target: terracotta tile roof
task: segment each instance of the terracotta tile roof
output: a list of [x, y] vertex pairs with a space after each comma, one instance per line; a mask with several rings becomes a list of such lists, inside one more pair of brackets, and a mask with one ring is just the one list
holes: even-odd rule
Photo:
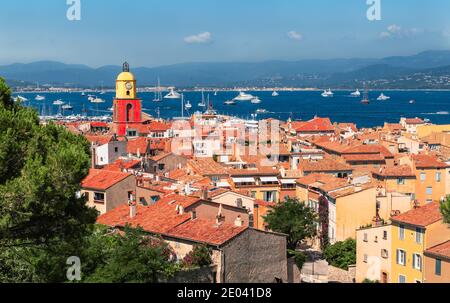
[[447, 168], [448, 166], [447, 164], [438, 160], [436, 156], [429, 155], [425, 155], [421, 154], [423, 155], [412, 155], [412, 158], [417, 169], [418, 168]]
[[318, 117], [306, 122], [296, 122], [292, 123], [292, 127], [297, 133], [306, 132], [334, 132], [334, 128], [329, 118], [320, 118]]
[[83, 180], [81, 186], [86, 189], [90, 189], [105, 190], [132, 175], [129, 173], [118, 172], [105, 170], [91, 169], [88, 176]]
[[192, 168], [192, 170], [198, 174], [203, 176], [218, 175], [227, 175], [226, 168], [215, 161], [211, 158], [199, 158], [197, 159], [193, 159], [188, 161], [187, 165]]
[[419, 118], [409, 118], [405, 119], [405, 121], [406, 124], [412, 124], [410, 125], [417, 124], [422, 124], [426, 123], [421, 119]]
[[392, 166], [386, 166], [379, 169], [374, 170], [372, 174], [383, 177], [414, 177], [415, 175], [412, 170], [411, 166], [404, 164], [406, 165]]
[[319, 188], [326, 191], [345, 187], [349, 185], [347, 180], [341, 179], [328, 174], [318, 173], [314, 173], [304, 177], [300, 178], [296, 180], [297, 184], [301, 184], [301, 185]]
[[391, 218], [391, 220], [401, 223], [409, 224], [417, 226], [425, 227], [431, 224], [442, 220], [442, 215], [440, 211], [440, 202], [433, 202], [412, 210]]
[[139, 134], [144, 135], [150, 134], [149, 133], [148, 125], [147, 125], [143, 123], [128, 123], [127, 125], [127, 129], [134, 130], [136, 130]]
[[357, 132], [358, 130], [356, 124], [352, 123], [339, 123], [338, 122], [337, 127], [341, 129], [346, 129], [350, 128], [353, 132]]
[[107, 128], [109, 127], [107, 123], [105, 122], [90, 122], [90, 126], [93, 128]]
[[85, 135], [86, 139], [90, 142], [97, 145], [101, 145], [100, 146], [108, 143], [112, 141], [113, 137], [112, 135]]
[[255, 205], [266, 207], [272, 207], [272, 208], [276, 206], [277, 204], [273, 202], [268, 202], [263, 200], [255, 199], [254, 202]]
[[230, 175], [231, 176], [235, 177], [240, 176], [278, 176], [279, 174], [279, 170], [275, 167], [262, 166], [260, 167], [245, 169], [232, 169], [228, 171]]
[[425, 251], [426, 256], [427, 255], [431, 255], [440, 258], [438, 257], [443, 258], [450, 259], [450, 240], [430, 248]]
[[149, 143], [147, 138], [143, 137], [137, 137], [139, 138], [132, 139], [127, 142], [127, 153], [136, 155], [138, 152], [143, 155], [147, 153], [149, 147]]
[[104, 170], [116, 171], [120, 171], [119, 172], [123, 170], [135, 168], [140, 167], [140, 165], [142, 161], [140, 160], [131, 160], [119, 159], [115, 161], [115, 162], [105, 166], [103, 169]]
[[345, 150], [344, 154], [375, 154], [377, 153], [383, 155], [383, 157], [388, 158], [393, 158], [393, 156], [386, 147], [376, 144], [368, 144], [366, 145], [362, 144], [364, 145], [360, 145], [352, 147], [351, 147]]
[[150, 158], [152, 160], [156, 162], [157, 162], [165, 158], [170, 155], [172, 155], [172, 153], [168, 153], [162, 152], [157, 155]]
[[343, 155], [343, 157], [347, 162], [364, 161], [369, 161], [384, 162], [385, 160], [385, 158], [380, 154], [347, 154]]
[[172, 194], [164, 197], [155, 204], [150, 206], [145, 206], [137, 205], [136, 217], [130, 218], [128, 205], [122, 205], [98, 217], [97, 223], [109, 226], [122, 227], [128, 224], [134, 227], [140, 226], [147, 232], [178, 238], [190, 240], [196, 242], [205, 243], [213, 245], [221, 245], [238, 235], [247, 229], [247, 226], [238, 227], [233, 224], [223, 223], [218, 226], [214, 220], [199, 218], [192, 220], [190, 213], [179, 214], [177, 211], [177, 204], [186, 208], [198, 202], [199, 198], [181, 196]]
[[248, 228], [248, 226], [243, 226], [239, 227], [229, 223], [223, 223], [219, 225], [213, 220], [201, 218], [196, 218], [174, 228], [167, 232], [169, 236], [192, 240], [196, 242], [205, 243], [213, 245], [222, 245], [240, 234]]
[[304, 171], [305, 172], [317, 172], [342, 171], [352, 171], [352, 167], [349, 166], [349, 165], [338, 162], [332, 159], [323, 159], [321, 160], [315, 161], [301, 160], [299, 166], [300, 170]]
[[150, 132], [164, 132], [170, 129], [171, 128], [170, 124], [158, 121], [152, 121], [151, 123], [147, 124], [147, 127]]

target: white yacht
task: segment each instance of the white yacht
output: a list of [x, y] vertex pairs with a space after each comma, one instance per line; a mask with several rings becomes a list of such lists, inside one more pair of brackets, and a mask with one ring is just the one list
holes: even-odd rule
[[59, 99], [55, 101], [54, 100], [53, 105], [59, 106], [64, 105], [64, 102], [60, 99]]
[[47, 98], [45, 96], [37, 95], [35, 98], [36, 101], [43, 101]]
[[390, 97], [385, 95], [383, 94], [385, 93], [381, 93], [381, 95], [376, 99], [379, 101], [385, 101], [390, 99]]
[[272, 96], [275, 97], [279, 96], [279, 93], [277, 91], [273, 91]]
[[236, 105], [237, 104], [235, 100], [228, 100], [223, 103], [226, 105]]
[[250, 94], [246, 94], [245, 92], [240, 91], [238, 96], [233, 99], [233, 100], [238, 101], [250, 101], [255, 98], [254, 96]]
[[164, 99], [180, 99], [181, 97], [181, 95], [177, 92], [176, 92], [174, 87], [169, 87], [169, 92], [165, 97], [164, 95]]
[[97, 97], [93, 98], [93, 96], [90, 100], [91, 103], [105, 103], [105, 100], [102, 99]]
[[361, 93], [358, 88], [357, 90], [351, 93], [350, 95], [353, 97], [360, 97], [361, 95]]
[[326, 98], [333, 97], [334, 95], [334, 93], [330, 90], [332, 89], [327, 89], [329, 90], [323, 90], [325, 91], [321, 94], [322, 96], [322, 97]]
[[254, 104], [258, 104], [262, 102], [258, 97], [253, 97], [255, 98], [251, 99], [251, 103]]
[[15, 98], [22, 102], [24, 102], [28, 101], [28, 99], [20, 95], [19, 95]]
[[264, 114], [269, 112], [265, 109], [257, 109], [256, 112], [258, 114]]
[[85, 96], [86, 94], [87, 93], [83, 92], [82, 91], [81, 96]]
[[192, 108], [192, 105], [191, 105], [189, 100], [188, 100], [185, 105], [185, 109], [188, 110]]
[[72, 106], [69, 104], [65, 104], [60, 107], [64, 110], [73, 110], [73, 106]]

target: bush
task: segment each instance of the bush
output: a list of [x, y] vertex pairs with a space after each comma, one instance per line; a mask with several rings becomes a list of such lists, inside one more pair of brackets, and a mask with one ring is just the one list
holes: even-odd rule
[[333, 266], [346, 270], [348, 270], [349, 265], [356, 264], [356, 241], [352, 239], [348, 239], [343, 242], [338, 242], [334, 244], [327, 247], [324, 251], [324, 256], [328, 263]]
[[364, 279], [362, 283], [381, 283], [377, 280], [372, 280], [365, 278], [367, 279]]
[[210, 248], [209, 248], [205, 245], [195, 245], [193, 249], [190, 253], [186, 255], [182, 262], [184, 266], [189, 267], [203, 267], [208, 266], [212, 264], [212, 260], [211, 255], [212, 253]]
[[301, 271], [303, 266], [306, 261], [307, 258], [305, 254], [302, 252], [292, 250], [288, 250], [288, 257], [294, 257], [294, 260], [299, 270]]

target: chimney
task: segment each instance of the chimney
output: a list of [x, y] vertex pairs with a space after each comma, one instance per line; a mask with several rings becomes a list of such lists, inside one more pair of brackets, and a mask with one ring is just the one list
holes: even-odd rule
[[94, 169], [96, 168], [96, 150], [94, 144], [91, 144], [91, 168]]
[[137, 205], [134, 191], [130, 196], [129, 199], [128, 204], [130, 208], [130, 218], [134, 218], [136, 216], [137, 212]]
[[183, 215], [184, 213], [184, 207], [180, 205], [177, 205], [176, 207], [176, 211], [178, 215]]
[[236, 225], [234, 226], [241, 227], [242, 227], [244, 222], [243, 221], [240, 215], [238, 215], [234, 223]]
[[207, 187], [202, 187], [201, 194], [201, 199], [204, 200], [208, 200], [208, 191]]
[[217, 215], [216, 218], [216, 223], [217, 225], [221, 225], [225, 220], [225, 216], [222, 215], [222, 204], [219, 205], [219, 210]]

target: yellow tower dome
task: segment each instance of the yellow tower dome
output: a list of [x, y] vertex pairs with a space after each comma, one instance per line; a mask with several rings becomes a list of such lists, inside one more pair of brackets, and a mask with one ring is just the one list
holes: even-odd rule
[[123, 65], [123, 72], [118, 75], [116, 82], [116, 98], [119, 99], [135, 99], [136, 97], [136, 80], [134, 76], [129, 70], [129, 65], [126, 61]]

